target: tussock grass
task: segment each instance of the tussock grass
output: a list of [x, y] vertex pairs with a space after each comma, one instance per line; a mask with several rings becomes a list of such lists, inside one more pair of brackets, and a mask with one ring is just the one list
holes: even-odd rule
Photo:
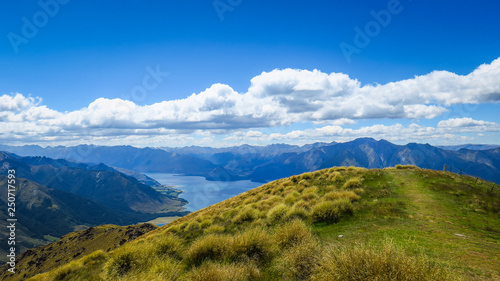
[[[317, 242], [313, 241], [304, 241], [296, 244], [284, 251], [283, 255], [278, 259], [276, 267], [280, 275], [280, 280], [310, 280], [310, 277], [317, 265], [320, 259], [321, 251]], [[325, 280], [332, 280], [327, 278]]]
[[117, 277], [122, 276], [129, 272], [133, 268], [137, 266], [137, 259], [132, 252], [126, 252], [124, 253], [120, 253], [111, 258], [111, 259], [106, 265], [105, 270], [108, 276], [112, 276]]
[[258, 263], [264, 263], [270, 260], [273, 256], [274, 252], [272, 240], [268, 233], [261, 229], [253, 228], [235, 236], [232, 245], [232, 252], [235, 260], [239, 260], [244, 261], [252, 260]]
[[189, 223], [186, 227], [186, 231], [195, 231], [200, 229], [200, 223], [197, 221], [193, 221]]
[[353, 189], [362, 187], [362, 180], [358, 178], [351, 178], [344, 183], [343, 188], [344, 189]]
[[414, 165], [404, 165], [398, 164], [394, 167], [397, 169], [420, 169], [420, 168]]
[[182, 260], [185, 249], [182, 240], [178, 237], [174, 235], [160, 235], [154, 242], [154, 252], [161, 257], [167, 256], [174, 259]]
[[202, 237], [193, 243], [189, 248], [186, 254], [186, 261], [188, 265], [200, 266], [204, 261], [210, 260], [213, 261], [222, 261], [226, 258], [231, 255], [232, 245], [232, 241], [231, 237], [224, 235], [219, 235], [209, 234], [209, 235]]
[[100, 250], [98, 250], [83, 258], [82, 261], [83, 265], [93, 265], [105, 261], [107, 257], [107, 255], [104, 251]]
[[310, 212], [304, 207], [297, 205], [292, 206], [287, 212], [284, 217], [284, 221], [291, 221], [295, 219], [298, 219], [306, 221], [310, 219]]
[[211, 263], [207, 263], [199, 268], [197, 268], [188, 274], [188, 280], [197, 281], [240, 281], [255, 280], [259, 280], [261, 274], [259, 270], [255, 265], [246, 263], [226, 264]]
[[288, 210], [288, 208], [285, 204], [281, 204], [272, 208], [267, 214], [267, 220], [269, 224], [274, 224], [280, 222], [281, 220], [286, 214]]
[[350, 200], [351, 201], [356, 201], [360, 199], [360, 196], [355, 193], [357, 192], [351, 191], [335, 191], [327, 193], [322, 198], [327, 201], [332, 201], [337, 199], [346, 198]]
[[211, 225], [211, 226], [205, 229], [204, 232], [205, 234], [216, 233], [224, 233], [226, 229], [226, 228], [220, 225]]
[[287, 223], [282, 226], [278, 227], [276, 230], [273, 238], [275, 243], [281, 248], [288, 248], [301, 243], [311, 242], [314, 240], [309, 228], [306, 223], [300, 220], [294, 220]]
[[234, 217], [233, 222], [233, 223], [238, 224], [240, 224], [244, 222], [250, 222], [258, 218], [259, 214], [259, 213], [256, 209], [249, 207], [247, 207], [241, 211]]
[[312, 212], [311, 214], [313, 222], [319, 223], [320, 222], [333, 223], [338, 222], [341, 216], [345, 214], [353, 214], [353, 208], [351, 203], [349, 199], [345, 198], [341, 198], [333, 201], [323, 201], [317, 204], [312, 208]]
[[461, 280], [447, 268], [437, 263], [430, 260], [426, 257], [407, 254], [403, 248], [396, 246], [391, 240], [385, 240], [381, 246], [375, 246], [371, 244], [356, 244], [349, 246], [338, 247], [328, 246], [313, 273], [311, 280], [343, 280], [433, 280]]
[[294, 191], [290, 193], [284, 198], [284, 203], [288, 205], [292, 205], [297, 201], [300, 199], [300, 193], [296, 191]]

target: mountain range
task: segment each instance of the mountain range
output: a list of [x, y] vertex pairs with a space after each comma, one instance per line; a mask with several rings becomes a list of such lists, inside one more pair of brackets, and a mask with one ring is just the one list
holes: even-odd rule
[[10, 151], [21, 155], [42, 156], [96, 164], [101, 163], [114, 167], [132, 170], [137, 172], [170, 173], [202, 176], [210, 180], [226, 181], [241, 180], [250, 180], [260, 182], [266, 182], [295, 174], [312, 171], [327, 167], [348, 165], [369, 168], [382, 168], [402, 164], [416, 165], [423, 168], [442, 170], [445, 164], [455, 172], [480, 177], [500, 184], [500, 145], [470, 145], [437, 147], [426, 144], [410, 143], [406, 145], [396, 145], [384, 140], [377, 141], [371, 138], [361, 138], [348, 142], [317, 143], [301, 146], [282, 144], [274, 144], [266, 146], [255, 146], [245, 145], [223, 148], [199, 147], [194, 146], [178, 148], [138, 148], [130, 146], [116, 146], [112, 147], [87, 145], [68, 147], [60, 146], [43, 148], [39, 146], [0, 146], [0, 150]]

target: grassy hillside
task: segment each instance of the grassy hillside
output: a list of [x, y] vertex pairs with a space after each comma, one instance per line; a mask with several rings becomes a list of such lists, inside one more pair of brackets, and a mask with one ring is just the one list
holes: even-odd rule
[[99, 250], [107, 252], [150, 231], [154, 230], [156, 226], [149, 224], [142, 224], [140, 225], [127, 226], [105, 225], [88, 228], [88, 229], [70, 233], [62, 237], [57, 242], [26, 251], [19, 257], [16, 266], [17, 273], [14, 275], [7, 271], [8, 267], [4, 265], [1, 269], [0, 276], [0, 280], [24, 280], [39, 273], [51, 270], [57, 267], [61, 262], [85, 256], [90, 254], [97, 250]]
[[332, 168], [274, 181], [225, 201], [188, 215], [109, 252], [97, 251], [83, 258], [77, 257], [65, 265], [47, 273], [36, 276], [29, 280], [375, 280], [483, 280], [500, 279], [500, 187], [474, 178], [405, 166], [393, 168], [368, 170], [360, 168]]

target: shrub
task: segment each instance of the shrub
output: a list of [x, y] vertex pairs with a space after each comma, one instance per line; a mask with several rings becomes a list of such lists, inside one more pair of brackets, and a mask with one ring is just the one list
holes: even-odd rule
[[287, 211], [287, 206], [283, 204], [279, 204], [271, 209], [268, 213], [267, 216], [268, 223], [272, 224], [275, 223], [279, 222], [283, 218]]
[[335, 247], [332, 246], [328, 247], [321, 259], [318, 266], [313, 272], [311, 280], [452, 280], [452, 275], [450, 271], [432, 262], [426, 256], [411, 256], [405, 253], [401, 248], [397, 247], [390, 241], [385, 241], [382, 247], [376, 247], [372, 245], [361, 244], [357, 244], [353, 246]]
[[343, 188], [346, 189], [353, 189], [357, 188], [362, 187], [362, 183], [361, 179], [357, 178], [351, 178], [344, 183]]
[[221, 235], [209, 234], [209, 235], [202, 237], [194, 242], [189, 248], [186, 254], [186, 259], [188, 264], [197, 266], [208, 260], [220, 261], [226, 258], [230, 253], [232, 245], [232, 241], [230, 237]]
[[275, 242], [279, 247], [284, 248], [288, 248], [299, 243], [308, 242], [312, 241], [313, 237], [308, 227], [303, 221], [299, 220], [294, 220], [287, 223], [277, 228], [273, 238]]

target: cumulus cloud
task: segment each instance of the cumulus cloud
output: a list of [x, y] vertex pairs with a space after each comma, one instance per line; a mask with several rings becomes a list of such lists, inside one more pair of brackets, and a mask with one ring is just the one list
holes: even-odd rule
[[[326, 126], [312, 131], [290, 132], [286, 137], [300, 138], [307, 135], [338, 135], [375, 134], [400, 129], [395, 127], [368, 127], [356, 132], [340, 127], [355, 124], [357, 120], [376, 119], [432, 119], [445, 113], [451, 105], [500, 102], [500, 58], [491, 63], [482, 65], [468, 75], [459, 75], [445, 71], [437, 71], [405, 80], [379, 85], [365, 85], [343, 73], [324, 73], [318, 70], [278, 69], [263, 73], [251, 79], [251, 85], [246, 93], [238, 93], [228, 85], [215, 84], [199, 93], [194, 93], [183, 99], [165, 101], [149, 105], [141, 106], [127, 100], [99, 98], [84, 108], [70, 112], [59, 112], [41, 105], [41, 99], [24, 96], [18, 93], [0, 96], [0, 133], [12, 138], [22, 139], [31, 136], [50, 139], [75, 138], [82, 136], [104, 137], [129, 136], [146, 136], [172, 134], [190, 134], [208, 131], [217, 134], [248, 130], [245, 137], [252, 138], [266, 137], [259, 134], [259, 129], [286, 126], [299, 123], [310, 122]], [[478, 130], [488, 131], [499, 126], [490, 123], [464, 118], [441, 121], [437, 129], [452, 128], [465, 131]], [[270, 138], [278, 139], [285, 136], [269, 134]], [[405, 129], [421, 130], [409, 127]]]
[[[378, 139], [385, 139], [391, 141], [402, 142], [415, 141], [444, 143], [442, 141], [456, 142], [472, 140], [472, 136], [462, 135], [473, 133], [480, 136], [485, 132], [500, 132], [500, 124], [467, 118], [461, 119], [452, 119], [441, 121], [437, 127], [422, 126], [418, 124], [413, 123], [407, 126], [400, 124], [386, 125], [378, 124], [370, 126], [365, 126], [358, 129], [346, 128], [335, 125], [330, 125], [317, 128], [301, 130], [296, 130], [285, 133], [270, 132], [266, 133], [250, 131], [244, 132], [237, 132], [225, 138], [228, 143], [242, 143], [246, 141], [258, 141], [264, 143], [274, 142], [295, 143], [299, 143], [303, 144], [321, 141], [348, 141], [356, 138], [365, 137], [372, 137]], [[462, 122], [465, 124], [475, 124], [464, 127], [457, 125]]]
[[438, 123], [438, 127], [445, 128], [455, 128], [474, 127], [487, 127], [494, 128], [498, 126], [496, 123], [479, 120], [475, 120], [471, 118], [455, 118], [441, 121]]
[[18, 112], [32, 107], [37, 105], [42, 100], [29, 97], [25, 97], [21, 94], [19, 93], [14, 94], [16, 95], [4, 95], [0, 96], [0, 112]]

